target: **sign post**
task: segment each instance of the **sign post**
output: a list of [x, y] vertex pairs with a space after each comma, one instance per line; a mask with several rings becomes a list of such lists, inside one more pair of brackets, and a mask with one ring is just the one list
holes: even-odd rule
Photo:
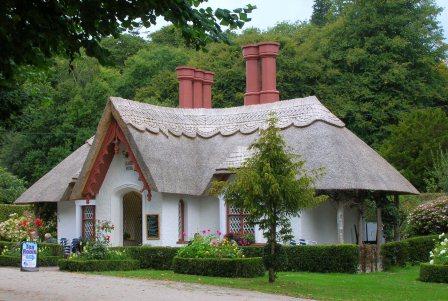
[[22, 242], [21, 249], [21, 271], [26, 271], [31, 272], [38, 271], [37, 263], [38, 255], [38, 247], [37, 242], [29, 241], [24, 241], [26, 242]]

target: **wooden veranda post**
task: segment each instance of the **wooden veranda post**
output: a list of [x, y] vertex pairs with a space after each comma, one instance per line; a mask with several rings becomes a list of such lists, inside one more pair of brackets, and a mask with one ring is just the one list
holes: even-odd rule
[[[400, 236], [400, 222], [398, 217], [397, 220], [394, 226], [394, 240], [396, 241], [400, 241], [401, 237]], [[399, 208], [399, 195], [397, 194], [395, 195], [394, 196], [394, 203], [397, 209], [398, 212]]]
[[358, 197], [359, 206], [358, 209], [358, 245], [361, 246], [363, 245], [363, 239], [364, 241], [363, 232], [363, 226], [364, 208], [364, 200], [362, 197]]
[[381, 247], [383, 235], [382, 211], [383, 201], [383, 196], [378, 194], [379, 195], [375, 195], [376, 211], [377, 228], [376, 235], [376, 254], [377, 268], [380, 261]]

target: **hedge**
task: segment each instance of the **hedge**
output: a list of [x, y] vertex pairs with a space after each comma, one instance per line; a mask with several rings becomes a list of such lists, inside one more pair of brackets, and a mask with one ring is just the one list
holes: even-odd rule
[[[45, 247], [49, 249], [50, 255], [48, 256], [63, 256], [63, 250], [62, 246], [58, 244], [44, 243], [38, 243], [38, 247]], [[20, 246], [20, 242], [18, 242], [0, 241], [0, 255], [5, 247], [11, 248], [17, 246], [21, 247]]]
[[426, 263], [422, 263], [420, 266], [420, 280], [426, 282], [431, 282], [448, 283], [448, 265], [437, 265], [433, 264], [433, 265]]
[[175, 247], [162, 247], [140, 246], [134, 246], [130, 247], [113, 248], [119, 250], [124, 250], [131, 258], [139, 261], [141, 268], [147, 268], [161, 270], [167, 270], [171, 269], [173, 259], [177, 254], [179, 248]]
[[173, 269], [175, 273], [207, 276], [226, 277], [235, 277], [248, 278], [260, 276], [263, 276], [265, 272], [265, 268], [261, 257], [245, 258], [225, 258], [221, 259], [213, 258], [181, 258], [177, 256], [173, 260]]
[[382, 259], [383, 267], [386, 270], [393, 266], [402, 266], [408, 263], [429, 262], [429, 255], [430, 251], [434, 248], [437, 235], [431, 235], [429, 236], [425, 236], [415, 237], [407, 239], [397, 242], [389, 242], [382, 245], [381, 250], [381, 255]]
[[123, 260], [84, 260], [64, 259], [60, 259], [58, 262], [59, 269], [63, 271], [117, 271], [134, 270], [139, 268], [139, 261], [131, 259]]
[[[58, 265], [58, 261], [63, 257], [59, 256], [38, 256], [38, 267], [49, 266], [56, 266]], [[16, 256], [4, 255], [0, 255], [0, 266], [9, 266], [20, 267], [20, 257]]]
[[0, 204], [0, 222], [2, 222], [8, 219], [11, 214], [16, 213], [19, 215], [22, 215], [24, 211], [32, 211], [33, 207], [30, 205], [24, 205], [4, 204]]
[[[286, 271], [298, 271], [319, 272], [324, 273], [328, 272], [349, 273], [357, 273], [359, 262], [359, 249], [357, 245], [344, 244], [346, 245], [311, 245], [289, 246], [282, 246], [287, 256], [287, 263], [280, 269]], [[258, 257], [263, 256], [264, 247], [252, 246], [247, 247], [242, 247], [243, 253], [246, 257]]]

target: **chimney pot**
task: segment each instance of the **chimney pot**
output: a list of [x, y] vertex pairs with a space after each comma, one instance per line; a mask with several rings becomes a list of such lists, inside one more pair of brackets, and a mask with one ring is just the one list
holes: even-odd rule
[[203, 71], [199, 69], [195, 69], [194, 75], [193, 90], [193, 108], [199, 108], [203, 107], [203, 83], [204, 73]]
[[181, 66], [176, 68], [176, 72], [179, 83], [179, 106], [182, 108], [193, 108], [193, 84], [195, 69], [190, 67], [185, 66]]
[[214, 73], [209, 71], [203, 71], [204, 75], [203, 84], [203, 89], [202, 93], [203, 101], [203, 107], [206, 108], [211, 108], [212, 106], [211, 100], [212, 96], [212, 86], [214, 77]]
[[275, 42], [264, 42], [258, 44], [259, 51], [259, 55], [261, 59], [261, 65], [262, 75], [261, 73], [262, 82], [260, 94], [260, 103], [266, 103], [279, 101], [279, 92], [276, 88], [276, 58], [278, 54], [279, 50], [280, 44]]
[[243, 52], [243, 56], [246, 62], [246, 91], [244, 99], [244, 105], [260, 104], [260, 88], [259, 53], [259, 49], [258, 45], [252, 44], [251, 45], [242, 46]]

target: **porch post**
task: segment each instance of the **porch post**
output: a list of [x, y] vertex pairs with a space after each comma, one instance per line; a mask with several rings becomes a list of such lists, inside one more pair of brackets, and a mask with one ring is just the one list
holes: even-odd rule
[[224, 196], [225, 195], [221, 194], [218, 196], [219, 202], [219, 225], [220, 231], [222, 234], [223, 235], [227, 234], [227, 219], [226, 212], [227, 214]]
[[359, 199], [358, 216], [358, 245], [361, 246], [363, 245], [363, 232], [364, 228], [363, 226], [364, 208], [364, 200], [361, 196]]
[[[400, 241], [401, 237], [400, 236], [400, 228], [399, 221], [397, 218], [396, 224], [394, 226], [394, 240], [396, 241]], [[394, 202], [397, 209], [398, 211], [399, 209], [399, 195], [397, 194], [395, 195], [394, 196]]]
[[344, 242], [344, 204], [342, 200], [337, 200], [337, 206], [338, 204], [337, 211], [337, 224], [338, 238], [338, 242], [339, 244], [343, 244]]

